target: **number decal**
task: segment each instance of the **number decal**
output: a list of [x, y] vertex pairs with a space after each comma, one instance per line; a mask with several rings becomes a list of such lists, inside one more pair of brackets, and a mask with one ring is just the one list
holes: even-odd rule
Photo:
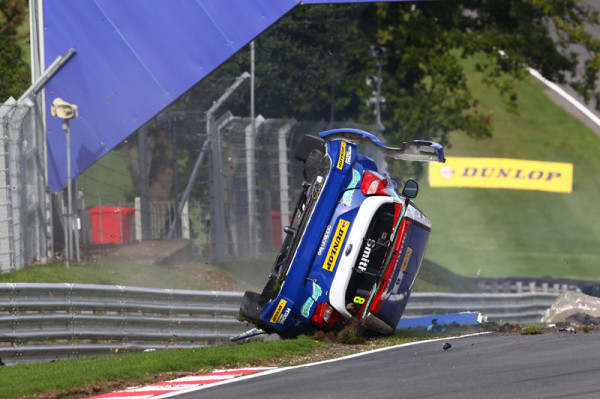
[[362, 305], [363, 303], [364, 305], [365, 299], [365, 298], [359, 296], [355, 296], [353, 300], [354, 302], [354, 303]]

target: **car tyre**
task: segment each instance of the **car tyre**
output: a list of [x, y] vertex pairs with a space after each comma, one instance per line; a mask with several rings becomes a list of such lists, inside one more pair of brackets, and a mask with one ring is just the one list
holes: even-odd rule
[[255, 321], [260, 321], [262, 307], [260, 303], [261, 295], [258, 293], [250, 291], [245, 291], [240, 308], [240, 315], [245, 318]]

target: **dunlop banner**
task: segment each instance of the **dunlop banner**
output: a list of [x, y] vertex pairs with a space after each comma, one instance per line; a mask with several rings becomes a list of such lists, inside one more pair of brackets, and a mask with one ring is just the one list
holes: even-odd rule
[[496, 188], [549, 191], [553, 192], [572, 193], [573, 165], [569, 163], [547, 162], [497, 158], [448, 157], [445, 164], [437, 163], [429, 163], [429, 183], [431, 187], [463, 187]]

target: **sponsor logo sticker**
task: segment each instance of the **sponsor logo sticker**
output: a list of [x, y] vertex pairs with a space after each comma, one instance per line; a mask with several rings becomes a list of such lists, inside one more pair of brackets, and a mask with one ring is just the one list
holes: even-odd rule
[[333, 226], [329, 225], [327, 227], [324, 235], [319, 248], [318, 253], [319, 257], [324, 252], [326, 244], [330, 236], [331, 231], [332, 227]]
[[287, 303], [287, 301], [283, 299], [281, 299], [278, 304], [270, 320], [271, 323], [276, 323], [281, 315]]
[[405, 272], [412, 253], [412, 249], [409, 247], [408, 247], [403, 261], [401, 266], [401, 270]]
[[347, 147], [345, 160], [346, 164], [350, 165], [351, 164], [352, 152], [352, 147]]
[[339, 156], [336, 167], [340, 170], [343, 168], [345, 160], [346, 152], [346, 143], [345, 141], [341, 141], [340, 146], [340, 151]]
[[361, 175], [360, 174], [356, 169], [353, 169], [353, 176], [351, 181], [346, 188], [346, 190], [342, 198], [342, 204], [346, 205], [350, 205], [352, 201], [353, 195], [357, 184], [360, 180]]
[[333, 271], [335, 264], [340, 253], [342, 249], [342, 245], [344, 241], [345, 237], [350, 225], [350, 222], [340, 218], [333, 238], [324, 262], [322, 268], [328, 271]]
[[369, 259], [371, 251], [375, 246], [375, 242], [371, 239], [370, 239], [366, 241], [358, 266], [358, 269], [363, 272], [365, 272], [369, 264], [370, 259]]
[[312, 296], [307, 299], [303, 305], [301, 309], [301, 313], [304, 317], [308, 318], [310, 314], [310, 311], [313, 305], [321, 295], [322, 293], [322, 288], [317, 284], [313, 282], [313, 292]]
[[287, 319], [291, 311], [291, 308], [288, 308], [282, 316], [278, 319], [277, 323], [283, 325]]

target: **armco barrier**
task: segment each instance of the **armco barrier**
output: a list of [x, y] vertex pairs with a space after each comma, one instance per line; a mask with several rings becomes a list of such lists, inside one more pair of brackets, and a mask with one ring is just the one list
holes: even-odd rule
[[[236, 319], [242, 296], [240, 292], [195, 291], [97, 285], [64, 284], [0, 283], [0, 359], [7, 364], [13, 364], [54, 360], [167, 348], [195, 348], [221, 344], [252, 327]], [[491, 294], [413, 293], [405, 313], [406, 317], [470, 311], [478, 311], [487, 316], [489, 321], [524, 322], [539, 321], [542, 312], [550, 306], [557, 295], [547, 293]]]
[[233, 292], [193, 291], [78, 284], [54, 284], [2, 283], [0, 287], [0, 359], [7, 364], [78, 358], [94, 355], [131, 352], [145, 350], [171, 348], [203, 347], [230, 341], [229, 337], [237, 335], [251, 328], [236, 319], [242, 294]]

